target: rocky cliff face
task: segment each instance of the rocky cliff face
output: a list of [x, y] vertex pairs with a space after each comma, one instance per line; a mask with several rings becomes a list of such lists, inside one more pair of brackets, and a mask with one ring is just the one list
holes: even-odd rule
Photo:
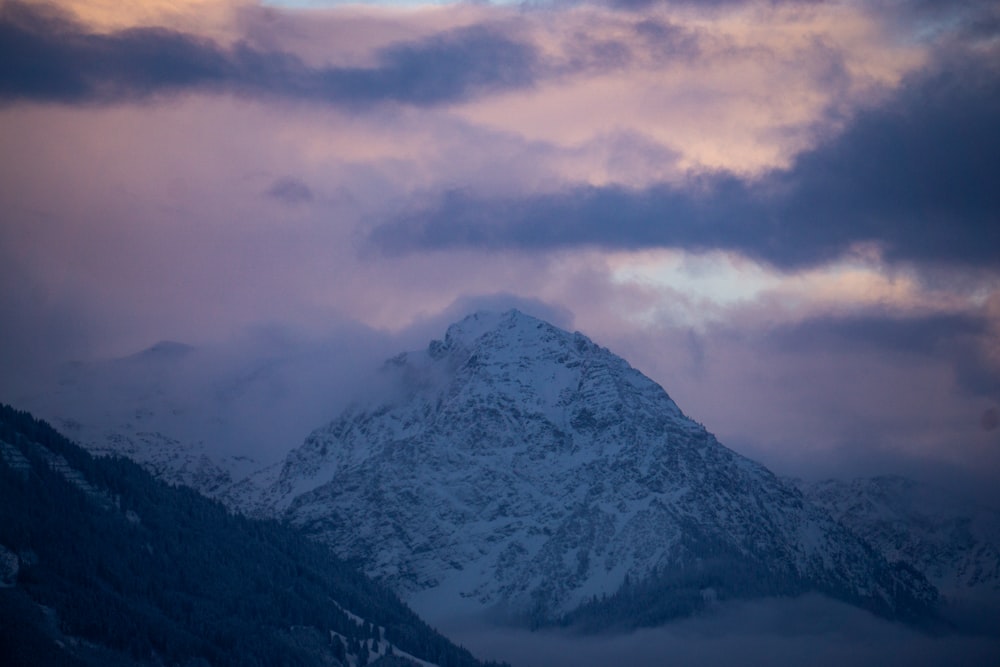
[[890, 616], [922, 616], [934, 606], [937, 593], [920, 574], [902, 565], [890, 566], [886, 559], [765, 468], [725, 448], [704, 427], [685, 416], [666, 392], [623, 360], [578, 333], [569, 333], [514, 310], [502, 314], [478, 313], [456, 324], [424, 351], [398, 355], [381, 370], [388, 388], [385, 397], [346, 411], [291, 452], [261, 502], [269, 513], [284, 516], [346, 557], [360, 559], [367, 571], [401, 591], [418, 610], [494, 610], [516, 619], [542, 623], [564, 618], [604, 618], [611, 623], [646, 624], [689, 613], [718, 599], [819, 591]]

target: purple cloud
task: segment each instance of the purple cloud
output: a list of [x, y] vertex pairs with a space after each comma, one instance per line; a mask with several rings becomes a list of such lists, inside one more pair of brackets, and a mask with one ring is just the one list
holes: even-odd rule
[[518, 248], [532, 250], [586, 246], [617, 248], [671, 247], [699, 252], [712, 249], [733, 250], [786, 269], [825, 263], [838, 258], [859, 242], [880, 244], [888, 260], [999, 267], [1000, 258], [1000, 132], [1000, 69], [975, 54], [947, 53], [939, 61], [910, 78], [887, 104], [858, 113], [841, 134], [798, 156], [790, 167], [752, 181], [722, 173], [697, 176], [682, 185], [656, 185], [639, 190], [616, 186], [571, 186], [562, 191], [488, 199], [462, 190], [445, 191], [434, 206], [401, 214], [370, 231], [370, 242], [391, 255], [429, 248]]
[[243, 42], [228, 50], [209, 40], [161, 28], [134, 28], [108, 34], [96, 34], [55, 11], [45, 11], [14, 1], [0, 10], [0, 101], [28, 100], [65, 103], [104, 103], [147, 99], [152, 96], [191, 91], [207, 91], [291, 98], [349, 107], [362, 107], [389, 102], [428, 107], [463, 100], [488, 91], [530, 86], [535, 78], [537, 56], [532, 46], [511, 38], [489, 25], [478, 25], [446, 31], [426, 39], [389, 45], [378, 52], [375, 67], [311, 67], [291, 53], [258, 50]]

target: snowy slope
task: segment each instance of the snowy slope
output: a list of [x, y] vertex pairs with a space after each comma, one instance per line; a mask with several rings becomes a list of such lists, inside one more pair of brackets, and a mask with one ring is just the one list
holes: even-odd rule
[[[723, 447], [705, 428], [686, 417], [662, 388], [581, 334], [566, 332], [514, 310], [501, 314], [480, 312], [450, 327], [443, 340], [431, 342], [427, 350], [396, 356], [381, 371], [392, 390], [389, 396], [346, 411], [289, 454], [277, 479], [264, 495], [263, 504], [329, 544], [343, 556], [361, 559], [369, 573], [391, 584], [421, 612], [432, 615], [443, 609], [494, 610], [516, 619], [547, 622], [623, 587], [658, 587], [706, 601], [720, 597], [750, 597], [817, 590], [890, 616], [919, 614], [933, 605], [937, 593], [923, 578], [904, 567], [891, 567], [882, 557], [765, 468]], [[689, 605], [669, 613], [691, 613]]]
[[896, 476], [879, 476], [848, 481], [828, 480], [803, 486], [803, 490], [810, 499], [874, 546], [890, 560], [904, 560], [919, 568], [948, 598], [980, 597], [985, 596], [1000, 597], [1000, 513], [927, 484]]

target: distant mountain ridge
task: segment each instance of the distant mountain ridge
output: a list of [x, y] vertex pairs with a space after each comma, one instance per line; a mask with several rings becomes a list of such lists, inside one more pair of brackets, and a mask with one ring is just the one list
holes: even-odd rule
[[365, 566], [367, 572], [397, 589], [420, 611], [454, 609], [502, 614], [505, 618], [534, 623], [572, 621], [587, 625], [647, 625], [694, 612], [721, 599], [820, 592], [890, 617], [915, 619], [933, 614], [938, 594], [924, 577], [904, 564], [893, 564], [768, 470], [722, 446], [704, 427], [685, 416], [661, 387], [580, 333], [570, 333], [514, 310], [503, 313], [477, 313], [455, 324], [424, 351], [397, 355], [381, 371], [395, 391], [387, 398], [347, 410], [289, 454], [276, 481], [263, 493], [262, 506]]
[[891, 561], [901, 560], [911, 563], [927, 576], [947, 598], [990, 597], [1000, 600], [1000, 512], [961, 498], [942, 489], [902, 477], [885, 475], [848, 481], [830, 480], [801, 485], [806, 496], [871, 544]]
[[336, 398], [331, 406], [328, 399], [342, 384], [337, 378], [351, 352], [326, 341], [302, 340], [249, 335], [222, 344], [195, 346], [166, 340], [121, 358], [64, 364], [53, 382], [23, 395], [6, 398], [54, 424], [60, 431], [96, 455], [126, 455], [163, 480], [192, 487], [234, 506], [248, 504], [271, 481], [266, 472], [345, 401]]

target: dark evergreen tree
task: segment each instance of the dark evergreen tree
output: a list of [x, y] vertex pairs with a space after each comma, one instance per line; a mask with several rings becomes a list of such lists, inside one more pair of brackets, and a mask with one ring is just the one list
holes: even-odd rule
[[[447, 655], [453, 664], [471, 667], [482, 664], [430, 628], [392, 594], [286, 524], [247, 519], [187, 488], [167, 486], [124, 458], [95, 458], [28, 414], [0, 404], [0, 545], [18, 555], [20, 567], [14, 589], [0, 589], [0, 660], [5, 665], [122, 665], [142, 662], [185, 665], [313, 665], [346, 658], [343, 640], [301, 641], [294, 629], [305, 628], [316, 638], [338, 633], [358, 648], [384, 625], [386, 638], [417, 657]], [[359, 626], [344, 609], [370, 620]], [[38, 604], [52, 610], [51, 620], [40, 614]], [[27, 467], [11, 465], [15, 458], [27, 461]]]

